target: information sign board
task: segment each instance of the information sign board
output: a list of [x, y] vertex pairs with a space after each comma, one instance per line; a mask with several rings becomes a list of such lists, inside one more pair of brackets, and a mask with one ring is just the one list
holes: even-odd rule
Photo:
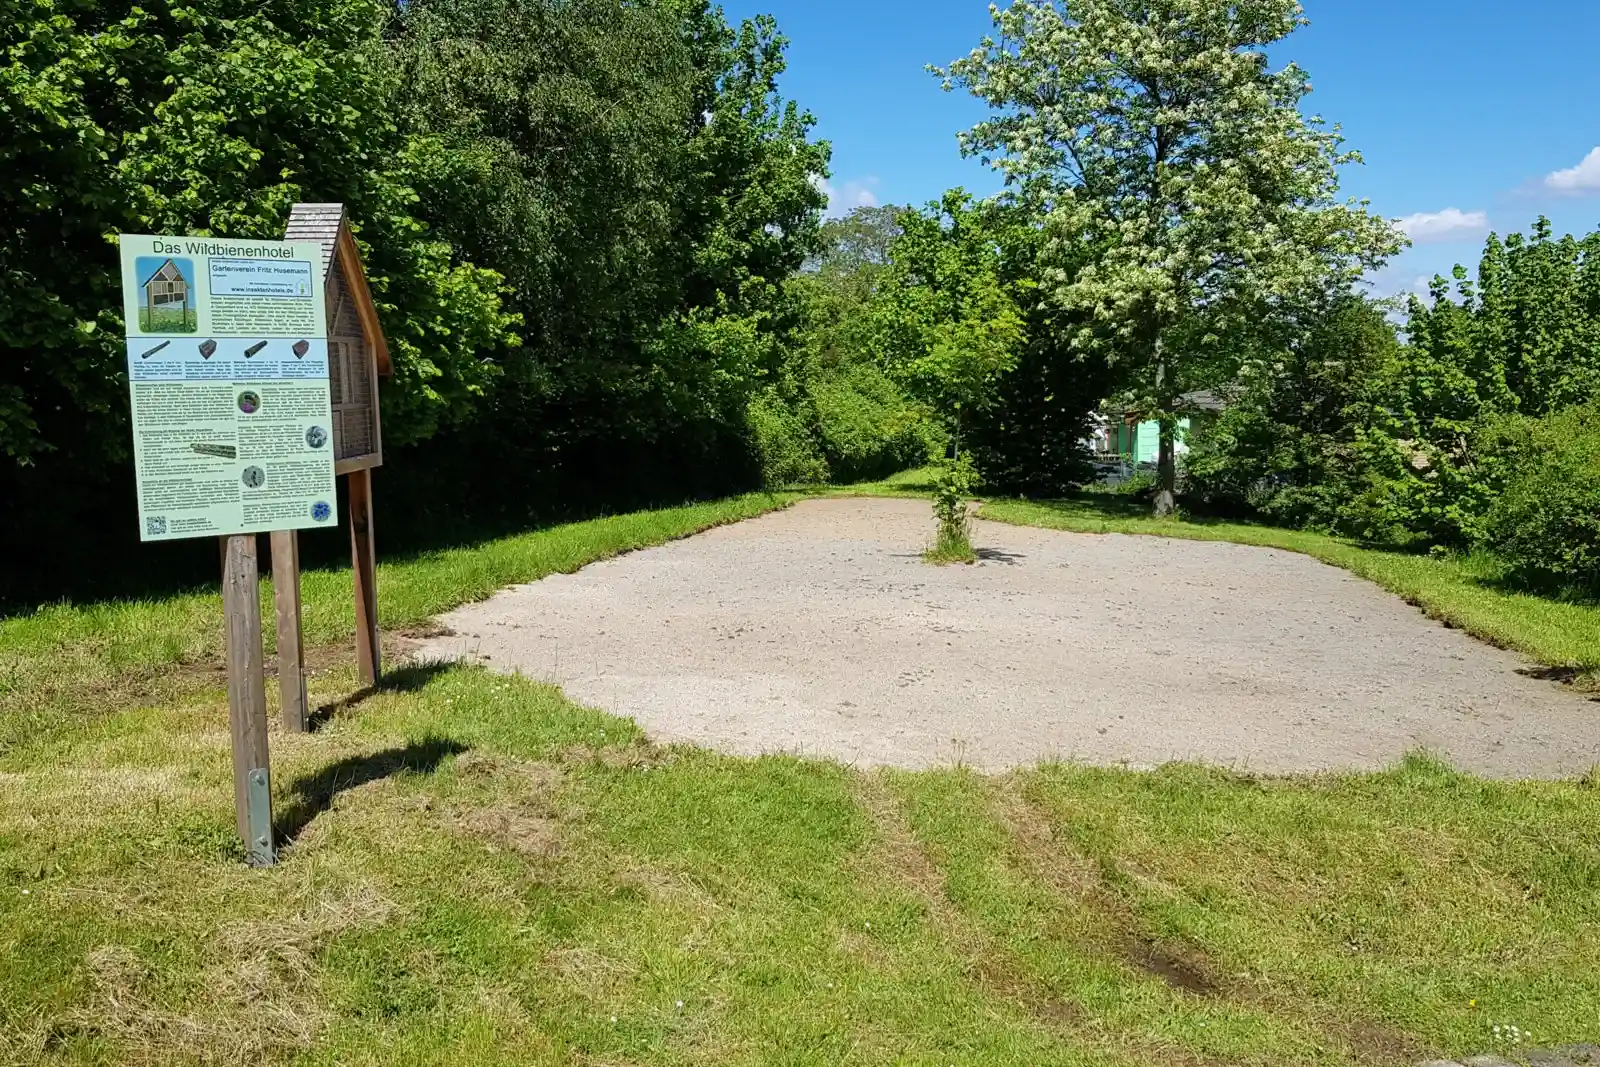
[[126, 340], [141, 537], [145, 542], [335, 526], [335, 482], [326, 313], [319, 244], [124, 234], [120, 239]]

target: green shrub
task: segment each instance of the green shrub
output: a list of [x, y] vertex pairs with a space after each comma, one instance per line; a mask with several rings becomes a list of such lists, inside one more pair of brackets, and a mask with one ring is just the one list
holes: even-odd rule
[[809, 387], [817, 416], [822, 449], [833, 478], [843, 483], [880, 478], [926, 462], [935, 444], [935, 431], [929, 419], [878, 367], [865, 363], [852, 363], [812, 377]]
[[1517, 457], [1503, 490], [1490, 509], [1486, 526], [1487, 543], [1511, 568], [1516, 577], [1536, 586], [1600, 595], [1600, 407], [1593, 405], [1568, 409], [1541, 419], [1510, 419], [1498, 425], [1498, 444], [1515, 448]]
[[768, 487], [825, 483], [829, 477], [828, 466], [812, 434], [811, 420], [805, 417], [800, 404], [790, 404], [773, 388], [759, 392], [749, 403], [746, 416], [752, 445], [760, 465], [763, 483]]
[[968, 499], [978, 481], [978, 473], [970, 457], [965, 454], [954, 460], [941, 463], [934, 479], [933, 508], [937, 523], [935, 544], [925, 555], [929, 562], [941, 564], [955, 562], [972, 562], [977, 558], [971, 543], [971, 519], [968, 507]]

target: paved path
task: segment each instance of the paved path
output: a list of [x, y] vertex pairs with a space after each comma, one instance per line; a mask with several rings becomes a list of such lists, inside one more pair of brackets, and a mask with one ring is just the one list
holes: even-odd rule
[[931, 533], [929, 506], [917, 500], [826, 499], [512, 589], [441, 619], [455, 635], [431, 641], [423, 654], [484, 659], [494, 667], [561, 684], [572, 699], [636, 719], [658, 741], [688, 741], [736, 753], [788, 751], [860, 764], [923, 767], [957, 761], [992, 770], [1056, 758], [1141, 767], [1187, 758], [1266, 772], [1383, 767], [1414, 748], [1429, 748], [1462, 768], [1497, 777], [1580, 775], [1600, 761], [1600, 702], [1518, 673], [1528, 663], [1435, 623], [1370, 583], [1301, 555], [1245, 546], [1143, 537], [1081, 535], [979, 522], [974, 541], [988, 558], [979, 566], [932, 568], [918, 558]]

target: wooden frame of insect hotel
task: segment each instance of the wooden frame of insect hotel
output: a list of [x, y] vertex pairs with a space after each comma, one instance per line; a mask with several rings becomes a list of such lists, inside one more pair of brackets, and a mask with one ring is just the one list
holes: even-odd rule
[[[328, 321], [328, 347], [335, 473], [346, 478], [356, 607], [358, 671], [365, 685], [375, 684], [381, 671], [376, 592], [371, 470], [383, 464], [378, 380], [393, 374], [390, 355], [344, 206], [337, 203], [300, 203], [292, 207], [284, 238], [288, 241], [311, 241], [320, 244]], [[272, 534], [272, 545], [280, 688], [285, 728], [304, 731], [309, 726], [300, 617], [298, 550], [296, 533], [289, 531]]]
[[331, 395], [334, 414], [332, 432], [337, 474], [341, 475], [382, 466], [381, 428], [378, 401], [378, 378], [392, 375], [391, 359], [343, 204], [302, 204], [293, 206], [284, 240], [318, 242], [322, 247], [326, 296]]

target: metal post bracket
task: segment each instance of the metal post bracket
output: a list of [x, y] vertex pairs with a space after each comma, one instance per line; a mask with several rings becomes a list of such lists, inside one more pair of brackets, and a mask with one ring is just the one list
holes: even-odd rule
[[268, 768], [254, 768], [247, 775], [248, 806], [250, 834], [247, 846], [249, 865], [257, 867], [272, 866], [275, 862], [275, 854], [272, 837], [270, 784], [270, 777]]

